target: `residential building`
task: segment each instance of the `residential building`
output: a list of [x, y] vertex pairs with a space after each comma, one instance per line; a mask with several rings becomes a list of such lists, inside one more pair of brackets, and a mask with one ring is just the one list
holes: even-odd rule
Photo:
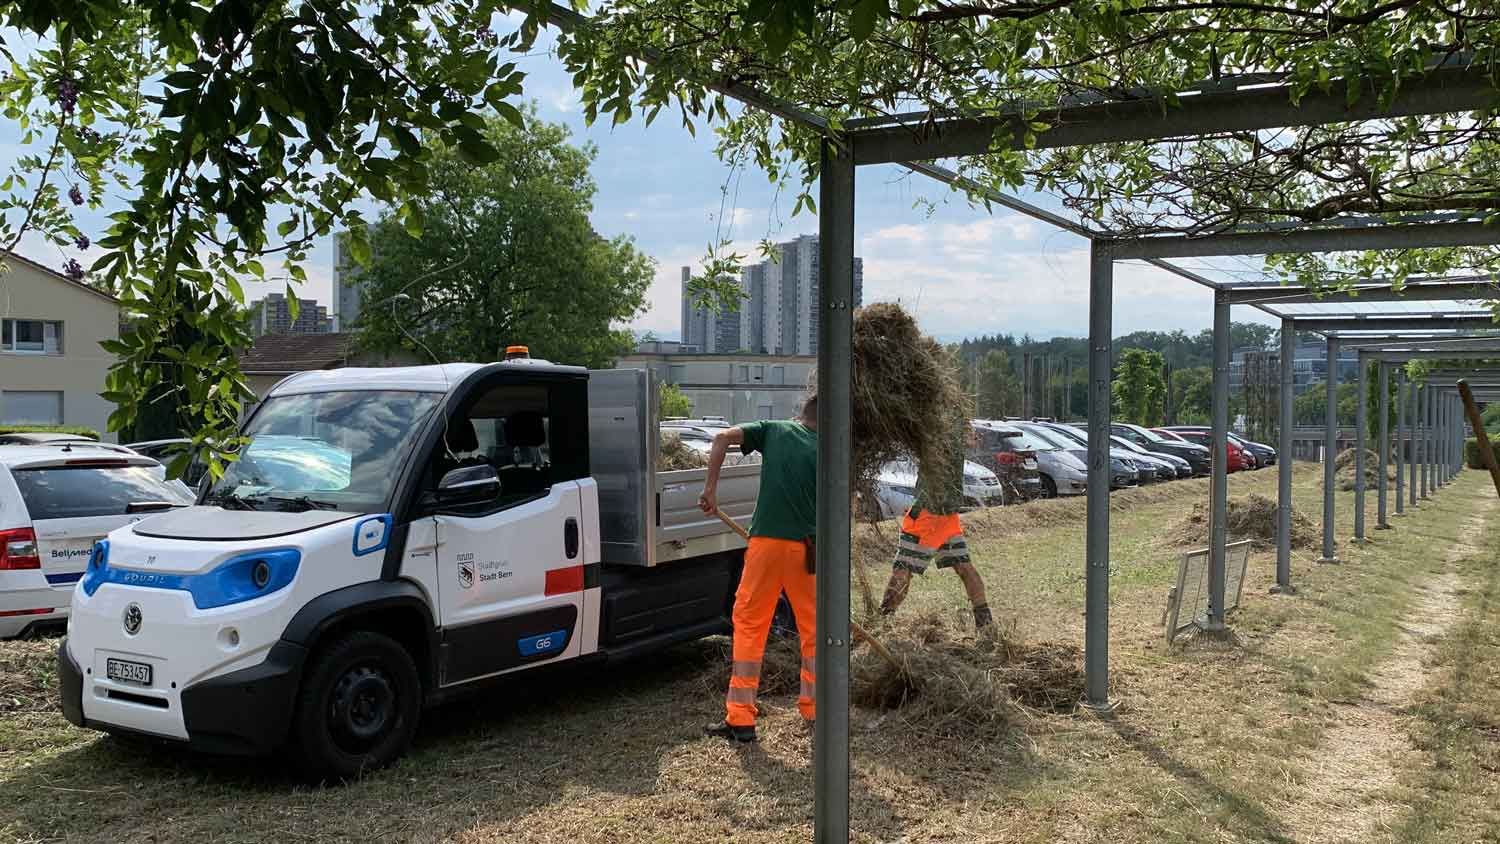
[[345, 247], [347, 232], [341, 232], [334, 239], [335, 254], [333, 268], [331, 315], [333, 319], [333, 331], [342, 332], [354, 331], [364, 305], [366, 285], [352, 259], [348, 254]]
[[732, 423], [768, 419], [788, 419], [796, 416], [816, 366], [816, 359], [808, 356], [745, 354], [706, 354], [677, 352], [667, 349], [672, 344], [657, 342], [641, 343], [636, 352], [618, 360], [615, 368], [652, 370], [658, 381], [676, 385], [693, 404], [692, 416], [720, 416]]
[[257, 337], [252, 346], [239, 355], [239, 365], [248, 385], [257, 399], [246, 404], [242, 412], [248, 414], [272, 387], [287, 376], [304, 371], [333, 369], [351, 366], [369, 367], [414, 365], [423, 362], [414, 353], [400, 352], [390, 354], [367, 352], [358, 348], [352, 331], [310, 334], [268, 334]]
[[108, 417], [115, 406], [101, 397], [107, 372], [115, 357], [100, 349], [99, 342], [119, 338], [119, 302], [113, 297], [13, 253], [4, 256], [5, 271], [0, 272], [0, 424], [82, 425], [104, 435]]
[[333, 332], [333, 321], [329, 316], [327, 307], [313, 299], [297, 298], [298, 313], [293, 318], [291, 302], [282, 293], [269, 293], [262, 299], [250, 303], [252, 318], [252, 335], [257, 337], [267, 334], [312, 334]]
[[[742, 351], [758, 354], [803, 356], [816, 354], [818, 349], [819, 239], [817, 235], [804, 235], [777, 245], [777, 257], [741, 269], [739, 284], [744, 296], [737, 311], [712, 312], [707, 309], [691, 307], [686, 285], [692, 273], [688, 267], [682, 267], [682, 342], [685, 350], [721, 354]], [[854, 307], [862, 304], [862, 258], [854, 258]]]

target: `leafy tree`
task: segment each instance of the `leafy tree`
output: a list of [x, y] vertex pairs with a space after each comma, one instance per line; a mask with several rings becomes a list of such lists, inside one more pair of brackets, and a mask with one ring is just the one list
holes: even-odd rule
[[[96, 243], [105, 253], [88, 268], [70, 258], [64, 272], [118, 295], [132, 322], [121, 338], [104, 345], [115, 357], [103, 395], [117, 404], [109, 429], [126, 430], [148, 409], [158, 410], [205, 452], [232, 447], [241, 401], [250, 395], [231, 350], [248, 345], [241, 279], [304, 281], [303, 263], [313, 241], [343, 227], [365, 231], [355, 201], [368, 196], [387, 203], [420, 229], [410, 198], [426, 192], [429, 156], [423, 134], [480, 161], [494, 159], [477, 113], [486, 106], [519, 120], [508, 99], [520, 92], [522, 74], [499, 56], [519, 35], [497, 36], [487, 28], [498, 2], [320, 0], [181, 2], [162, 0], [31, 0], [0, 3], [2, 25], [41, 45], [17, 60], [0, 86], [0, 110], [22, 130], [21, 143], [41, 152], [24, 154], [0, 187], [1, 239], [13, 249], [29, 231], [81, 251]], [[104, 236], [89, 238], [72, 220], [75, 207], [101, 207], [110, 193], [122, 197]], [[210, 472], [221, 472], [222, 460], [210, 455]]]
[[659, 413], [662, 418], [675, 417], [685, 418], [691, 416], [693, 408], [691, 401], [681, 390], [677, 385], [659, 381]]
[[359, 328], [362, 346], [380, 351], [403, 347], [444, 360], [501, 360], [505, 345], [522, 342], [541, 358], [593, 367], [606, 366], [635, 345], [630, 331], [611, 328], [639, 314], [655, 263], [638, 252], [628, 238], [603, 239], [592, 230], [588, 216], [596, 186], [588, 171], [595, 157], [594, 147], [570, 145], [566, 127], [541, 121], [528, 108], [520, 127], [494, 116], [483, 122], [482, 137], [498, 156], [484, 164], [473, 163], [459, 148], [428, 138], [429, 193], [383, 215], [370, 229], [370, 250], [359, 276], [365, 283], [366, 305]]
[[1500, 402], [1494, 402], [1486, 405], [1482, 413], [1482, 422], [1488, 434], [1500, 434]]
[[1209, 424], [1211, 417], [1212, 379], [1212, 368], [1205, 366], [1199, 366], [1186, 369], [1175, 370], [1172, 374], [1171, 387], [1171, 405], [1173, 413], [1172, 424]]
[[[1294, 399], [1293, 408], [1294, 424], [1298, 426], [1319, 427], [1323, 426], [1325, 421], [1326, 395], [1326, 385], [1322, 383], [1314, 383], [1303, 393]], [[1360, 400], [1357, 383], [1339, 383], [1337, 390], [1337, 424], [1341, 427], [1353, 426], [1356, 421], [1357, 404]]]
[[1122, 352], [1111, 388], [1115, 414], [1123, 421], [1146, 426], [1155, 426], [1161, 423], [1162, 401], [1165, 394], [1164, 361], [1160, 353], [1131, 348]]
[[1022, 401], [1022, 390], [1020, 378], [1014, 372], [1010, 359], [1004, 351], [992, 350], [984, 355], [978, 362], [978, 384], [976, 402], [976, 413], [982, 418], [997, 418], [1020, 413]]

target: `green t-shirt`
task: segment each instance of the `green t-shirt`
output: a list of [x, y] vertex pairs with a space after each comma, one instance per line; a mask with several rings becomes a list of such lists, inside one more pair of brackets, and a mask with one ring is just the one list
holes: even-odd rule
[[738, 425], [744, 435], [742, 451], [747, 454], [758, 451], [763, 455], [758, 496], [750, 534], [756, 536], [800, 541], [814, 536], [816, 529], [816, 504], [817, 434], [796, 421], [762, 421]]
[[934, 472], [919, 466], [912, 511], [923, 511], [938, 515], [948, 515], [959, 512], [965, 503], [963, 490], [965, 453], [963, 433], [961, 429], [959, 435], [954, 438], [950, 449], [945, 456], [947, 464], [945, 472]]

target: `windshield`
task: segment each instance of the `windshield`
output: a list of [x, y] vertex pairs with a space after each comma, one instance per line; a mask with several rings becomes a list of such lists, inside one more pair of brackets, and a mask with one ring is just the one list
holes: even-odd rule
[[209, 492], [205, 502], [236, 509], [335, 509], [353, 512], [367, 512], [384, 508], [404, 459], [422, 425], [442, 394], [401, 391], [345, 391], [268, 398], [243, 433], [252, 439]]
[[1048, 426], [1048, 430], [1052, 432], [1059, 437], [1071, 440], [1077, 446], [1087, 446], [1087, 440], [1083, 433], [1067, 426], [1056, 428]]
[[1141, 427], [1132, 427], [1131, 430], [1135, 431], [1149, 442], [1156, 443], [1165, 443], [1171, 441], [1166, 438], [1149, 429]]
[[127, 514], [129, 505], [165, 503], [175, 506], [185, 506], [192, 503], [192, 495], [180, 484], [163, 480], [164, 470], [159, 466], [121, 465], [116, 467], [94, 467], [72, 466], [15, 469], [12, 474], [30, 517], [34, 520], [123, 515]]
[[1147, 454], [1148, 452], [1139, 445], [1119, 436], [1111, 436], [1111, 442], [1115, 446], [1137, 454]]
[[1078, 443], [1069, 440], [1062, 434], [1051, 429], [1037, 427], [1024, 429], [1025, 431], [1040, 440], [1049, 444], [1054, 448], [1065, 449], [1078, 449]]

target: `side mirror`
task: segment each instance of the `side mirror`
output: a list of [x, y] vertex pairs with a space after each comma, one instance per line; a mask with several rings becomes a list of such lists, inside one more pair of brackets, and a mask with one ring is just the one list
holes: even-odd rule
[[498, 496], [501, 490], [500, 479], [494, 467], [488, 464], [481, 464], [453, 469], [444, 474], [439, 483], [436, 492], [436, 500], [442, 504], [465, 504], [491, 500]]

